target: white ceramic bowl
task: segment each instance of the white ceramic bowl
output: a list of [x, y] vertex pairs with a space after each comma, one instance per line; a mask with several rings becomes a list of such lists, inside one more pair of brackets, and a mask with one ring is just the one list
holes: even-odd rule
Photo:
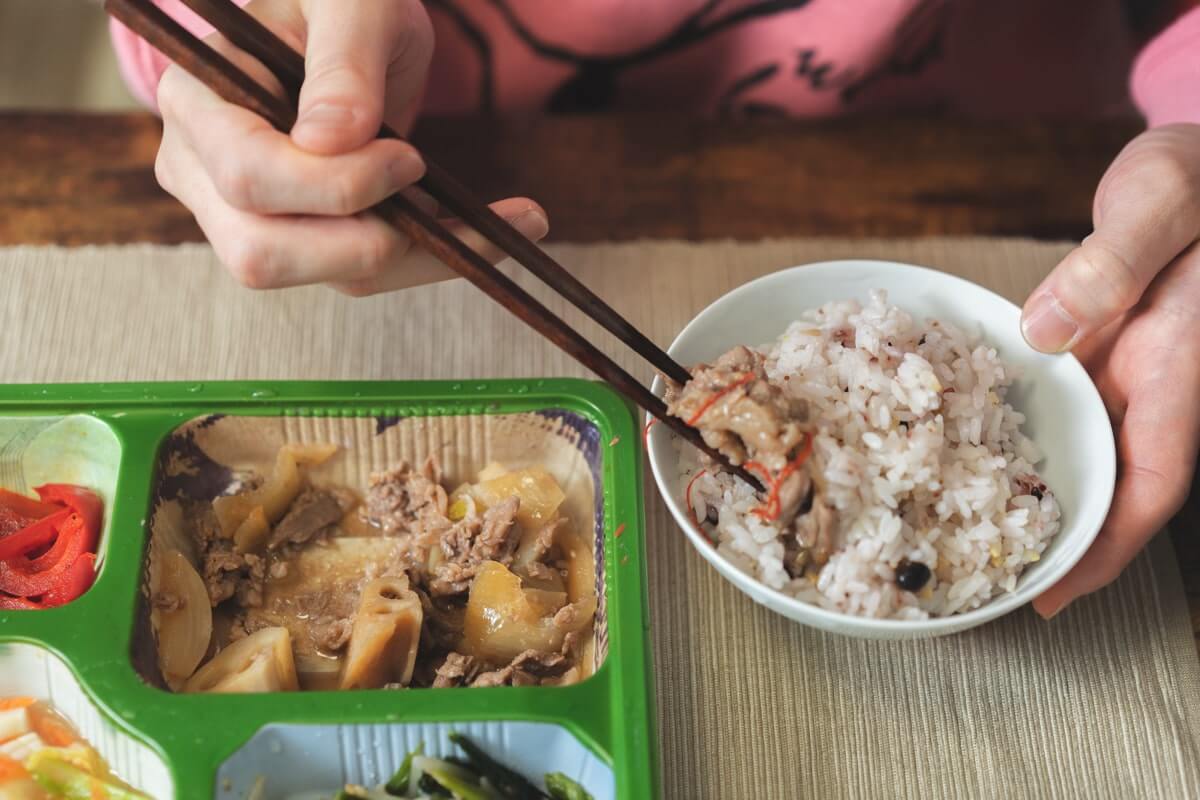
[[[649, 438], [649, 455], [656, 484], [676, 520], [699, 553], [725, 577], [754, 600], [791, 619], [832, 632], [876, 639], [899, 639], [943, 635], [978, 626], [1030, 602], [1068, 572], [1090, 546], [1108, 512], [1114, 487], [1116, 460], [1112, 428], [1102, 400], [1082, 365], [1072, 356], [1050, 356], [1037, 353], [1025, 343], [1019, 329], [1019, 309], [1009, 301], [968, 281], [934, 270], [891, 262], [848, 260], [807, 265], [775, 272], [735, 289], [706, 308], [680, 333], [668, 352], [683, 365], [710, 361], [737, 344], [756, 346], [775, 340], [804, 311], [831, 301], [855, 298], [865, 302], [871, 289], [886, 289], [889, 301], [918, 317], [934, 317], [954, 323], [971, 332], [981, 332], [986, 342], [1024, 373], [1009, 392], [1009, 402], [1028, 417], [1023, 429], [1046, 455], [1038, 470], [1059, 499], [1063, 526], [1040, 560], [1024, 571], [1015, 589], [970, 612], [922, 621], [880, 620], [826, 610], [771, 589], [732, 565], [690, 525], [678, 477], [677, 451], [667, 428], [655, 425]], [[663, 389], [661, 378], [653, 387], [660, 396]]]

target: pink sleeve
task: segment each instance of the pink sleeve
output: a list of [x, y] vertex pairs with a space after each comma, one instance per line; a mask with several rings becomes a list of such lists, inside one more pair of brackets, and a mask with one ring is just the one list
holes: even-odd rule
[[[159, 80], [169, 64], [168, 59], [123, 25], [113, 20], [110, 24], [110, 31], [122, 76], [137, 100], [153, 110], [157, 110], [156, 95]], [[211, 34], [214, 29], [178, 0], [155, 0], [156, 4], [194, 34], [202, 38]], [[248, 0], [236, 0], [241, 6]]]
[[1200, 8], [1195, 8], [1185, 14], [1147, 46], [1136, 60], [1131, 79], [1131, 91], [1136, 104], [1145, 116], [1150, 127], [1154, 127], [1178, 122], [1200, 123]]

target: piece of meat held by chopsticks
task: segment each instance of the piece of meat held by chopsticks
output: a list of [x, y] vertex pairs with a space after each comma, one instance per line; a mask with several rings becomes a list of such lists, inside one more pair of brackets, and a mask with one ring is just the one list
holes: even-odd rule
[[786, 528], [811, 503], [813, 483], [805, 465], [811, 452], [812, 443], [806, 403], [790, 396], [768, 380], [762, 354], [740, 345], [724, 354], [711, 365], [699, 364], [691, 370], [691, 380], [682, 385], [669, 382], [666, 399], [669, 412], [699, 430], [706, 443], [726, 456], [734, 463], [761, 477], [767, 488], [767, 497], [757, 516]]

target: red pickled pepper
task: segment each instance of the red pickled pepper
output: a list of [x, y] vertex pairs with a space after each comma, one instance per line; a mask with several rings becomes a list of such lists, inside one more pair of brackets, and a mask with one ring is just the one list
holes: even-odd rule
[[7, 510], [14, 515], [25, 520], [26, 524], [43, 518], [61, 510], [57, 503], [43, 502], [0, 488], [0, 509]]
[[14, 597], [0, 593], [0, 611], [9, 610], [37, 610], [47, 608], [44, 605], [24, 598]]
[[97, 537], [102, 522], [103, 504], [99, 497], [93, 492], [84, 488], [67, 484], [47, 484], [35, 489], [44, 503], [55, 503], [64, 505], [82, 516], [86, 526]]
[[38, 520], [0, 538], [0, 561], [7, 560], [26, 555], [35, 550], [45, 547], [55, 541], [59, 528], [72, 512], [66, 509], [62, 509], [54, 513]]
[[88, 552], [83, 554], [72, 562], [61, 575], [56, 584], [43, 595], [42, 602], [47, 608], [62, 605], [82, 595], [94, 583], [96, 554]]
[[22, 516], [9, 507], [0, 504], [0, 539], [18, 531], [26, 527], [35, 520]]
[[[89, 588], [95, 578], [96, 546], [102, 519], [103, 507], [99, 497], [89, 490], [66, 484], [49, 484], [36, 488], [42, 503], [15, 495], [27, 503], [55, 510], [54, 514], [19, 532], [22, 538], [13, 542], [14, 533], [0, 540], [0, 546], [13, 541], [1, 551], [7, 554], [0, 560], [0, 610], [44, 608], [60, 605], [76, 598]], [[51, 545], [45, 552], [30, 559], [28, 554], [47, 544]], [[24, 534], [29, 527], [34, 527], [34, 533]], [[40, 603], [30, 598], [42, 598]]]

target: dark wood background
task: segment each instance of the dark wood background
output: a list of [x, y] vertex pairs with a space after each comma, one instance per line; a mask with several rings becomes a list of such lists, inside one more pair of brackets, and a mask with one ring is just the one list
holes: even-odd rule
[[[896, 117], [809, 123], [781, 120], [708, 123], [683, 116], [542, 117], [525, 120], [433, 120], [424, 122], [414, 138], [435, 160], [451, 165], [485, 196], [500, 197], [517, 187], [554, 210], [553, 238], [579, 242], [673, 237], [690, 239], [828, 236], [1010, 235], [1052, 239], [1079, 239], [1090, 231], [1091, 195], [1107, 164], [1138, 129], [1137, 123], [966, 122], [933, 117]], [[157, 120], [147, 114], [54, 115], [0, 112], [0, 245], [199, 241], [203, 237], [188, 212], [158, 188], [151, 170], [161, 131]], [[1200, 484], [1195, 484], [1188, 502], [1171, 529], [1200, 645], [1200, 540], [1193, 534], [1200, 520]]]

